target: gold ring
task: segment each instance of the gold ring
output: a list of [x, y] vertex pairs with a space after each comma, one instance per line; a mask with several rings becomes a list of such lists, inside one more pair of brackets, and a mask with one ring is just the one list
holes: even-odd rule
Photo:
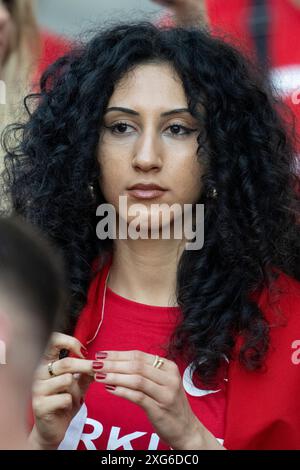
[[152, 365], [154, 366], [152, 367], [159, 368], [164, 364], [164, 360], [160, 357], [157, 355], [156, 354], [155, 359]]
[[52, 377], [56, 376], [56, 375], [53, 370], [53, 365], [55, 361], [53, 361], [49, 363], [48, 366], [48, 371], [50, 376]]

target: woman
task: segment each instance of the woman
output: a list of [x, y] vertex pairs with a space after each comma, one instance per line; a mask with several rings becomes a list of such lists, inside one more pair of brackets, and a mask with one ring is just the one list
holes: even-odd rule
[[[0, 82], [6, 84], [2, 88], [5, 90], [3, 100], [0, 96], [0, 134], [7, 124], [21, 119], [21, 112], [23, 97], [38, 83], [41, 73], [59, 56], [66, 52], [70, 47], [68, 41], [44, 31], [40, 31], [36, 19], [32, 0], [0, 0]], [[0, 170], [3, 170], [3, 152], [1, 149], [0, 154]]]
[[[293, 145], [288, 139], [275, 106], [279, 106], [243, 57], [229, 45], [197, 28], [160, 29], [147, 22], [114, 25], [102, 31], [80, 49], [57, 61], [42, 77], [40, 94], [27, 124], [8, 131], [19, 134], [19, 147], [7, 149], [6, 180], [16, 211], [45, 231], [64, 255], [71, 293], [70, 328], [67, 334], [56, 334], [36, 377], [33, 402], [35, 422], [30, 438], [34, 448], [113, 449], [195, 449], [298, 448], [300, 443], [298, 420], [300, 412], [297, 390], [299, 383], [298, 358], [300, 286], [299, 257], [299, 200], [293, 189], [298, 179], [293, 173]], [[186, 236], [163, 238], [105, 237], [100, 228], [96, 208], [109, 203], [129, 226], [133, 220], [133, 205], [142, 203], [139, 229], [143, 228], [154, 213], [155, 204], [205, 206], [205, 239], [201, 250], [187, 249]], [[58, 361], [61, 348], [68, 350], [71, 355]], [[162, 231], [166, 223], [160, 218], [155, 228]], [[120, 205], [120, 195], [126, 199], [127, 209]], [[170, 222], [175, 229], [175, 215], [170, 213]], [[117, 218], [115, 226], [118, 236], [121, 226]]]

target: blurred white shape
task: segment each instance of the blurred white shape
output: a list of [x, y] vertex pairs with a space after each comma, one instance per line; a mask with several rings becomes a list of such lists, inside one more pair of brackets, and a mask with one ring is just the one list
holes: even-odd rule
[[77, 414], [74, 416], [68, 428], [64, 437], [57, 450], [76, 450], [78, 446], [83, 430], [87, 417], [87, 408], [84, 402]]
[[293, 94], [294, 97], [298, 92], [299, 103], [300, 101], [300, 64], [285, 66], [274, 68], [270, 73], [270, 78], [273, 85], [281, 96], [285, 97], [286, 96]]
[[6, 363], [6, 345], [4, 341], [0, 340], [0, 363], [1, 365], [5, 365]]
[[6, 103], [6, 85], [4, 81], [2, 80], [0, 80], [0, 105], [5, 105]]

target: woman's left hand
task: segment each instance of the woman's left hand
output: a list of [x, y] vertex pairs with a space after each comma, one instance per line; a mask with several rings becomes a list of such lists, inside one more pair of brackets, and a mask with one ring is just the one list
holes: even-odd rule
[[[182, 382], [181, 376], [178, 367], [175, 362], [163, 358], [164, 362], [160, 368], [152, 367], [156, 356], [140, 351], [104, 351], [107, 355], [106, 359], [101, 359], [101, 352], [96, 354], [96, 360], [94, 364], [95, 380], [106, 385], [115, 386], [115, 390], [107, 390], [113, 394], [126, 399], [142, 407], [147, 415], [160, 438], [174, 449], [186, 450], [207, 449], [224, 449], [215, 438], [200, 422], [193, 412], [188, 401]], [[98, 374], [106, 374], [103, 379]]]

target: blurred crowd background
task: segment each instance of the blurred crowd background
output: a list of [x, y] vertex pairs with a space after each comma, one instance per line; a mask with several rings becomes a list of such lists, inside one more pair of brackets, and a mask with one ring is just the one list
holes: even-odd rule
[[124, 14], [129, 17], [140, 17], [145, 15], [154, 16], [159, 15], [162, 10], [161, 6], [150, 0], [89, 0], [85, 1], [79, 0], [53, 0], [50, 2], [46, 0], [37, 0], [37, 14], [39, 22], [42, 26], [52, 30], [58, 33], [67, 35], [75, 38], [86, 28], [90, 27], [98, 22], [103, 22], [113, 17], [121, 19]]

